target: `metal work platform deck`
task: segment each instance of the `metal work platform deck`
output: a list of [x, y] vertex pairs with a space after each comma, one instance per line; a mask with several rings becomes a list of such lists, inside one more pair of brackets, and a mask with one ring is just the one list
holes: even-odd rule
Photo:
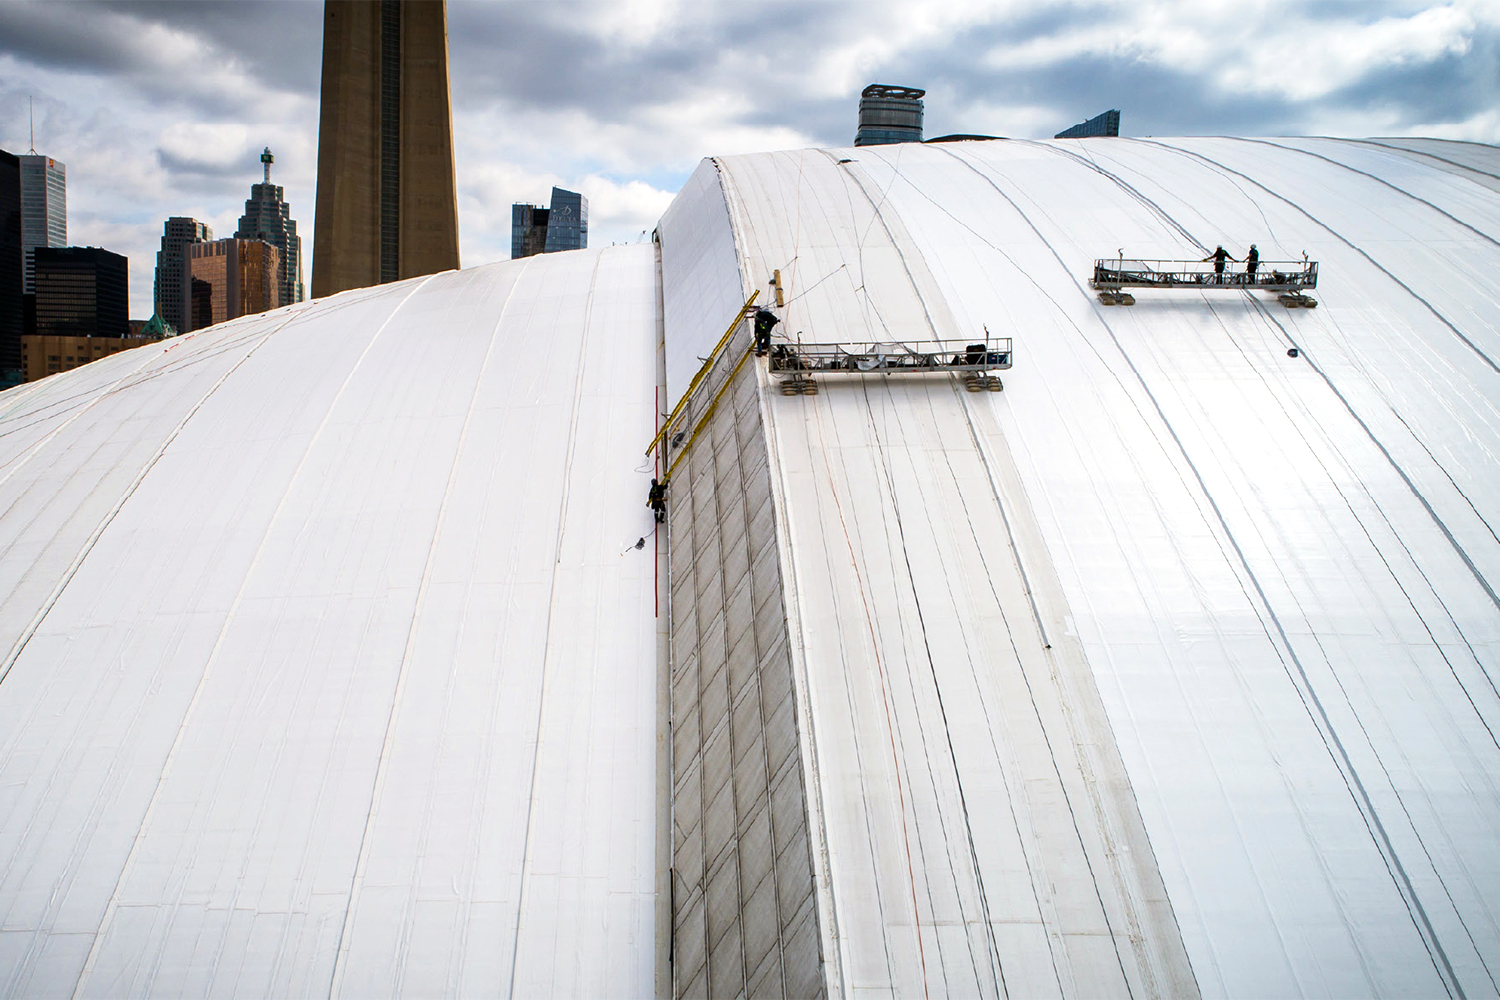
[[769, 371], [774, 375], [782, 375], [781, 390], [786, 395], [818, 392], [812, 375], [908, 375], [942, 373], [962, 375], [969, 391], [999, 391], [1004, 389], [999, 377], [988, 373], [1012, 367], [1012, 340], [1007, 337], [987, 337], [976, 341], [940, 340], [907, 343], [837, 344], [779, 344], [770, 352]]
[[1287, 306], [1316, 306], [1316, 301], [1304, 293], [1317, 285], [1318, 265], [1317, 261], [1259, 261], [1253, 273], [1247, 269], [1216, 271], [1212, 263], [1200, 261], [1137, 260], [1117, 258], [1096, 260], [1089, 285], [1100, 292], [1100, 299], [1105, 305], [1134, 304], [1134, 298], [1123, 290], [1129, 288], [1182, 288], [1235, 291], [1258, 290], [1278, 293], [1280, 300]]

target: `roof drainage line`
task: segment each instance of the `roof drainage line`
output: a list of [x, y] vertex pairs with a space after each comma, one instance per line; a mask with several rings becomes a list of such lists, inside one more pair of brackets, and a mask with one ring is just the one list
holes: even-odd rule
[[[1259, 579], [1201, 473], [1145, 379], [1096, 305], [1096, 316], [1141, 387], [1192, 474], [1263, 609], [1262, 624], [1294, 686], [1327, 747], [1401, 896], [1448, 995], [1459, 1000], [1466, 997], [1426, 912], [1344, 744], [1339, 737]], [[991, 178], [957, 154], [949, 153], [983, 177], [1014, 209], [1044, 243], [1064, 271], [1082, 294], [1088, 293], [1033, 222]], [[1279, 646], [1265, 626], [1268, 617], [1280, 641]]]
[[1034, 591], [1019, 550], [1010, 517], [1002, 500], [997, 480], [990, 459], [974, 424], [971, 411], [964, 393], [960, 393], [957, 378], [950, 378], [950, 385], [963, 411], [972, 442], [982, 465], [1005, 530], [1012, 556], [1020, 575], [1031, 612], [1045, 649], [1051, 649], [1052, 645], [1036, 601]]
[[1065, 147], [1028, 139], [1013, 139], [1011, 141], [1041, 148], [1056, 154], [1061, 154], [1098, 173], [1111, 181], [1173, 229], [1200, 251], [1208, 253], [1208, 248], [1168, 213], [1154, 200], [1145, 195], [1118, 175], [1098, 165], [1091, 154], [1085, 157]]
[[[957, 379], [949, 379], [949, 386], [964, 413], [977, 454], [983, 466], [1008, 537], [1013, 561], [1021, 577], [1033, 615], [1037, 616], [1036, 605], [1025, 570], [1022, 564], [1009, 519], [1000, 500], [998, 489], [989, 461], [976, 434], [964, 395], [958, 388]], [[989, 565], [989, 560], [966, 501], [960, 495], [970, 536], [985, 572], [985, 580], [1006, 631], [1007, 641], [1019, 665], [1022, 655], [1016, 644], [1010, 621]], [[1047, 911], [1037, 887], [1038, 878], [1031, 853], [1026, 847], [1020, 819], [1010, 795], [1010, 786], [1002, 764], [999, 768], [1007, 793], [1007, 805], [1018, 842], [1022, 844], [1022, 851], [1033, 901], [1045, 924]], [[1050, 735], [1041, 724], [1041, 712], [1032, 689], [1030, 678], [1023, 669], [1020, 674], [1027, 687], [1029, 698], [1066, 801], [1067, 795], [1052, 746]], [[1058, 965], [1054, 933], [1047, 933], [1049, 960], [1060, 997], [1068, 994]], [[1005, 756], [995, 738], [996, 725], [991, 720], [988, 706], [981, 696], [980, 701], [989, 731], [989, 743], [998, 763]], [[942, 454], [950, 476], [957, 479], [950, 452], [944, 448]], [[1036, 619], [1045, 649], [1051, 649], [1038, 615]], [[1069, 811], [1074, 821], [1075, 834], [1079, 832], [1076, 817], [1069, 802]], [[929, 412], [935, 416], [929, 395]], [[1050, 909], [1055, 920], [1055, 905]]]
[[[1297, 347], [1320, 377], [1404, 481], [1413, 494], [1419, 500], [1495, 605], [1500, 609], [1500, 598], [1457, 541], [1431, 505], [1385, 447], [1326, 373], [1291, 337], [1282, 323], [1266, 310], [1262, 301], [1246, 291], [1246, 296], [1262, 314], [1280, 329], [1288, 347]], [[1448, 471], [1395, 408], [1391, 406], [1391, 412], [1402, 424], [1439, 470], [1443, 473], [1455, 490], [1500, 545], [1500, 537]], [[1166, 216], [1177, 227], [1176, 221]]]
[[[266, 333], [247, 353], [217, 379], [171, 430], [87, 539], [54, 588], [0, 664], [0, 683], [4, 682], [16, 662], [102, 535], [189, 421], [226, 380], [260, 348], [268, 339], [286, 325], [287, 320]], [[36, 444], [25, 457], [29, 459], [64, 429], [109, 393], [108, 388]], [[0, 479], [0, 485], [8, 480], [19, 468], [19, 464]]]
[[[0, 430], [0, 439], [17, 433], [53, 417], [72, 412], [74, 418], [102, 400], [166, 374], [171, 374], [240, 347], [258, 337], [270, 336], [257, 327], [254, 333], [236, 338], [186, 359], [146, 371], [148, 365], [161, 356], [155, 353], [144, 359], [138, 366], [102, 388], [89, 388], [44, 404], [16, 418], [25, 421]], [[50, 434], [43, 442], [50, 439]]]
[[[925, 997], [929, 995], [920, 908], [918, 902], [911, 848], [911, 821], [908, 817], [906, 781], [902, 778], [902, 758], [897, 746], [897, 727], [891, 704], [889, 672], [874, 625], [875, 619], [863, 575], [860, 571], [858, 554], [852, 540], [829, 456], [832, 451], [826, 443], [822, 415], [822, 402], [814, 400], [814, 424], [818, 433], [818, 453], [823, 459], [824, 473], [848, 552], [849, 564], [857, 586], [881, 692], [892, 765], [892, 774], [896, 781], [901, 819], [901, 840], [906, 861], [914, 929]], [[895, 967], [887, 935], [882, 935], [888, 976], [895, 982]], [[868, 807], [861, 807], [868, 843], [875, 844]], [[857, 718], [852, 685], [843, 684], [851, 718]], [[877, 889], [875, 896], [881, 915], [882, 928], [888, 926], [885, 916], [884, 897]], [[863, 774], [861, 741], [853, 740], [857, 761]], [[829, 588], [836, 602], [838, 588]], [[825, 548], [825, 552], [832, 568], [833, 560]], [[843, 647], [842, 634], [835, 630]], [[845, 479], [848, 483], [848, 469], [844, 468]], [[844, 664], [847, 672], [847, 655]]]
[[[990, 916], [991, 912], [975, 837], [974, 826], [968, 804], [935, 660], [932, 652], [916, 578], [911, 562], [888, 449], [876, 421], [867, 380], [861, 379], [861, 389], [867, 424], [876, 447], [879, 468], [885, 480], [904, 566], [916, 615], [919, 635], [928, 665], [933, 694], [937, 703], [950, 765], [962, 815], [963, 831], [979, 899], [993, 984], [1001, 996], [1009, 998], [1010, 994]], [[971, 935], [966, 933], [964, 937], [972, 966], [977, 970]], [[917, 725], [924, 747], [927, 741], [921, 717], [917, 712]], [[962, 899], [960, 895], [957, 900], [961, 918], [967, 923]], [[929, 761], [929, 777], [935, 789], [938, 781]], [[882, 516], [883, 527], [889, 537], [890, 520]], [[944, 969], [945, 992], [951, 992]], [[938, 817], [941, 824], [943, 818], [941, 809]], [[947, 841], [947, 832], [944, 828], [943, 835]], [[913, 686], [913, 704], [916, 700]], [[893, 559], [891, 569], [896, 570]]]
[[517, 896], [515, 928], [511, 944], [511, 961], [507, 996], [515, 997], [516, 973], [519, 962], [519, 945], [531, 878], [530, 853], [534, 837], [535, 806], [540, 786], [540, 752], [542, 741], [542, 725], [546, 703], [553, 634], [557, 621], [558, 585], [563, 543], [567, 530], [566, 520], [571, 499], [573, 460], [578, 439], [578, 430], [584, 381], [590, 355], [588, 348], [598, 274], [603, 255], [595, 256], [585, 307], [570, 417], [568, 443], [562, 466], [565, 471], [562, 492], [558, 507], [557, 536], [551, 573], [544, 638], [541, 677], [536, 700], [536, 712], [526, 810], [526, 824], [521, 853], [520, 887]]
[[1238, 137], [1231, 137], [1237, 141], [1263, 145], [1316, 158], [1373, 180], [1407, 197], [1424, 205], [1496, 247], [1500, 247], [1500, 240], [1459, 219], [1430, 201], [1412, 193], [1374, 174], [1313, 151], [1285, 145], [1267, 140]]
[[[210, 328], [167, 339], [161, 353], [148, 356], [141, 364], [102, 390], [85, 390], [43, 404], [20, 416], [31, 419], [25, 423], [0, 431], [0, 439], [34, 425], [54, 413], [38, 416], [51, 409], [79, 400], [86, 400], [80, 406], [85, 410], [93, 403], [165, 375], [175, 373], [231, 351], [259, 337], [267, 338], [306, 311], [317, 310], [320, 316], [353, 304], [335, 302], [331, 300], [315, 300], [317, 304], [286, 316], [267, 333], [260, 324], [247, 324], [247, 331], [239, 332], [221, 342], [188, 357], [172, 361], [156, 369], [145, 370], [152, 360], [190, 340], [200, 332], [207, 332]], [[7, 420], [23, 400], [18, 400], [16, 405], [0, 416], [0, 424]], [[45, 384], [45, 379], [24, 385], [40, 387]], [[23, 399], [29, 399], [40, 392], [30, 392]]]
[[[1407, 481], [1413, 492], [1422, 502], [1434, 519], [1442, 529], [1445, 535], [1450, 541], [1459, 553], [1461, 557], [1494, 603], [1500, 608], [1500, 597], [1486, 579], [1468, 557], [1467, 552], [1462, 549], [1447, 527], [1438, 517], [1436, 513], [1423, 495], [1417, 490], [1415, 486], [1400, 468], [1396, 464], [1394, 459], [1369, 428], [1358, 416], [1348, 401], [1334, 386], [1331, 380], [1314, 364], [1315, 369], [1334, 392], [1349, 411], [1360, 423], [1367, 433], [1385, 455], [1392, 465], [1401, 474], [1403, 479]], [[1411, 435], [1412, 438], [1424, 451], [1453, 487], [1455, 491], [1465, 502], [1478, 520], [1483, 524], [1491, 536], [1496, 540], [1497, 544], [1500, 544], [1500, 536], [1495, 529], [1478, 509], [1468, 495], [1457, 483], [1444, 465], [1437, 458], [1416, 433], [1414, 432], [1405, 418], [1398, 410], [1387, 401], [1387, 405], [1390, 406], [1392, 415], [1402, 424]], [[1277, 320], [1273, 320], [1282, 330], [1284, 334], [1287, 333], [1283, 325]], [[1202, 157], [1195, 153], [1189, 154], [1212, 163], [1214, 163], [1206, 157]], [[1292, 346], [1299, 346], [1293, 341], [1288, 334], [1288, 343]], [[1165, 146], [1164, 148], [1175, 150], [1176, 147]], [[1179, 152], [1190, 152], [1183, 150], [1177, 150]], [[1222, 166], [1222, 164], [1215, 164], [1215, 166]], [[1309, 359], [1310, 364], [1314, 362]], [[1292, 204], [1289, 200], [1287, 204]], [[1308, 218], [1313, 218], [1309, 214]], [[1275, 196], [1281, 197], [1279, 194]], [[1448, 325], [1452, 328], [1452, 324]], [[1231, 169], [1226, 167], [1226, 170]], [[1325, 230], [1328, 227], [1324, 226]], [[1334, 232], [1330, 229], [1329, 232]], [[1439, 316], [1440, 320], [1443, 317]], [[1288, 200], [1283, 198], [1282, 200]], [[1293, 207], [1299, 207], [1294, 205]], [[1322, 225], [1322, 223], [1317, 224]], [[1363, 251], [1358, 252], [1363, 253]]]
[[[481, 385], [499, 336], [500, 325], [524, 271], [531, 265], [526, 261], [513, 281], [498, 315], [474, 384], [474, 390], [459, 433], [449, 474], [428, 543], [428, 551], [412, 610], [411, 619], [395, 683], [355, 867], [351, 879], [349, 896], [339, 935], [329, 989], [329, 998], [339, 995], [352, 943], [352, 930], [365, 877], [374, 827], [382, 803], [399, 713], [415, 649], [419, 623], [426, 605], [438, 543], [447, 519], [448, 508], [477, 404]], [[400, 994], [406, 966], [400, 962], [394, 975], [393, 992]]]
[[[1459, 676], [1453, 663], [1418, 609], [1412, 597], [1391, 566], [1389, 561], [1376, 543], [1351, 502], [1314, 448], [1306, 432], [1299, 429], [1298, 433], [1321, 468], [1334, 484], [1336, 491], [1344, 502], [1351, 517], [1360, 527], [1372, 549], [1381, 560], [1391, 578], [1406, 600], [1414, 616], [1423, 626], [1434, 646], [1448, 667], [1451, 675], [1468, 700], [1475, 714], [1495, 745], [1500, 748], [1493, 730], [1479, 709], [1467, 687]], [[1495, 978], [1483, 956], [1482, 951], [1460, 909], [1447, 882], [1438, 871], [1438, 866], [1384, 759], [1377, 750], [1373, 755], [1382, 772], [1411, 828], [1453, 911], [1475, 951], [1493, 987], [1497, 986]], [[1362, 735], [1373, 751], [1374, 744], [1363, 718], [1354, 708], [1353, 702], [1341, 676], [1335, 671], [1330, 671], [1344, 701], [1349, 706]], [[1462, 630], [1453, 619], [1441, 597], [1432, 589], [1433, 596], [1448, 614], [1450, 621], [1470, 652], [1483, 675], [1489, 679]], [[1365, 490], [1365, 495], [1380, 514], [1409, 558], [1410, 553], [1381, 508], [1369, 491]], [[1230, 333], [1227, 327], [1221, 321], [1220, 325], [1227, 339], [1238, 348], [1242, 357], [1249, 363], [1249, 355]], [[1316, 633], [1310, 633], [1326, 663], [1332, 662], [1325, 648], [1322, 637]], [[1262, 375], [1258, 375], [1262, 383], [1280, 404], [1280, 399], [1271, 388], [1270, 382]], [[1413, 558], [1413, 563], [1419, 574], [1431, 589], [1431, 582]], [[1325, 442], [1342, 461], [1344, 456], [1330, 440]], [[1291, 415], [1282, 403], [1282, 412], [1291, 420]], [[1218, 311], [1210, 303], [1210, 310], [1218, 317]], [[1302, 605], [1297, 601], [1299, 611]]]
[[[895, 249], [914, 292], [923, 308], [924, 316], [927, 320], [929, 327], [933, 332], [935, 339], [942, 339], [937, 330], [925, 297], [912, 272], [905, 253], [898, 243], [888, 224], [880, 207], [870, 195], [861, 178], [862, 171], [855, 171], [851, 169], [849, 173], [854, 177], [856, 183], [869, 200], [877, 217], [881, 222], [891, 246]], [[1106, 927], [1109, 931], [1112, 945], [1122, 977], [1129, 992], [1131, 988], [1128, 975], [1126, 971], [1123, 955], [1120, 954], [1119, 940], [1112, 926], [1108, 909], [1103, 899], [1102, 892], [1099, 886], [1097, 874], [1094, 870], [1094, 862], [1085, 848], [1083, 854], [1089, 869], [1091, 879]], [[1064, 789], [1064, 794], [1074, 826], [1075, 833], [1079, 838], [1080, 848], [1083, 843], [1081, 832], [1078, 827], [1071, 800]], [[897, 163], [891, 163], [887, 160], [893, 175], [891, 183], [887, 188], [894, 185], [896, 178], [904, 178]], [[981, 898], [985, 900], [986, 917], [988, 917], [989, 907], [984, 895], [982, 879], [980, 883]], [[996, 948], [995, 959], [998, 970], [999, 966], [998, 944], [992, 941], [992, 946]], [[972, 829], [969, 831], [971, 852], [975, 850], [972, 838]], [[1040, 626], [1040, 616], [1036, 612], [1035, 605], [1033, 601], [1033, 611]], [[1028, 578], [1026, 584], [1029, 595], [1030, 586]], [[1046, 632], [1043, 627], [1042, 632], [1045, 641]], [[955, 772], [957, 769], [956, 758], [954, 762]], [[1003, 984], [1003, 969], [1000, 976]], [[1007, 521], [1007, 531], [1009, 531], [1009, 525]], [[925, 640], [925, 626], [924, 628], [924, 642]], [[1022, 572], [1024, 580], [1024, 568]]]
[[[1304, 348], [1299, 348], [1299, 353], [1339, 401], [1369, 439], [1381, 453], [1412, 494], [1419, 502], [1495, 607], [1500, 610], [1500, 597], [1484, 575], [1420, 489], [1318, 363]], [[1288, 345], [1296, 347], [1296, 343], [1290, 335], [1281, 321], [1257, 300], [1257, 305], [1265, 317], [1280, 330]], [[1420, 444], [1452, 484], [1452, 478], [1421, 441], [1413, 433], [1413, 438]], [[1495, 683], [1476, 655], [1476, 661], [1494, 689]], [[1455, 482], [1454, 487], [1473, 509], [1473, 504]]]
[[[1464, 692], [1476, 714], [1498, 749], [1500, 742], [1487, 719], [1482, 715], [1467, 687], [1457, 673], [1457, 669], [1417, 606], [1413, 597], [1399, 577], [1329, 467], [1318, 454], [1310, 437], [1300, 428], [1308, 423], [1317, 424], [1306, 407], [1299, 407], [1305, 420], [1297, 421], [1273, 388], [1269, 380], [1256, 369], [1244, 347], [1235, 341], [1227, 326], [1221, 321], [1219, 326], [1231, 343], [1235, 344], [1246, 364], [1255, 370], [1262, 384], [1277, 402], [1288, 421], [1298, 428], [1298, 433], [1340, 497], [1354, 522], [1359, 525], [1371, 548], [1380, 558], [1393, 583], [1398, 587], [1415, 617], [1423, 626], [1433, 645], [1448, 667], [1455, 681]], [[1498, 699], [1500, 692], [1484, 666], [1472, 644], [1425, 571], [1418, 562], [1383, 508], [1367, 487], [1360, 490], [1380, 517], [1427, 587], [1429, 593], [1442, 609], [1446, 617]], [[1348, 469], [1354, 465], [1336, 444], [1324, 436], [1323, 443]], [[1218, 317], [1216, 308], [1210, 302], [1209, 309]], [[1258, 307], [1262, 304], [1252, 297]]]
[[[1351, 142], [1378, 147], [1400, 153], [1415, 155], [1429, 158], [1480, 175], [1500, 180], [1500, 174], [1492, 173], [1464, 163], [1421, 150], [1401, 146], [1372, 139], [1341, 139], [1337, 141]], [[1333, 137], [1310, 137], [1314, 138], [1335, 138]]]
[[[100, 949], [118, 909], [120, 894], [131, 872], [186, 733], [220, 653], [229, 629], [244, 598], [245, 588], [261, 560], [271, 528], [286, 505], [289, 488], [283, 495], [269, 521], [239, 589], [225, 616], [166, 757], [128, 853], [122, 865], [74, 990], [73, 1000], [80, 998], [97, 962]], [[310, 438], [301, 460], [287, 481], [289, 485], [302, 470], [314, 445], [329, 422], [334, 406], [389, 321], [389, 315], [354, 363], [316, 430]], [[275, 333], [290, 323], [290, 317], [268, 335], [239, 362], [220, 377], [173, 432], [173, 437], [218, 388]], [[165, 443], [151, 463], [165, 451]], [[401, 302], [415, 293], [415, 288]]]
[[1430, 302], [1394, 274], [1379, 263], [1368, 253], [1313, 215], [1300, 205], [1249, 176], [1209, 157], [1191, 150], [1148, 139], [1130, 140], [1152, 145], [1197, 159], [1214, 167], [1242, 178], [1301, 213], [1311, 221], [1358, 254], [1424, 306], [1436, 318], [1449, 329], [1496, 373], [1500, 375], [1500, 366]]

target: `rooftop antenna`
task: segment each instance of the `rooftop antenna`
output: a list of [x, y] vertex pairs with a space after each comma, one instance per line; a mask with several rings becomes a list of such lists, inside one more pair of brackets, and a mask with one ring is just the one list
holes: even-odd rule
[[30, 142], [29, 155], [36, 155], [36, 151], [34, 145], [34, 104], [32, 96], [28, 95], [28, 102], [30, 121]]
[[274, 161], [274, 157], [268, 147], [265, 147], [260, 157], [263, 167], [264, 184], [270, 185], [270, 166]]

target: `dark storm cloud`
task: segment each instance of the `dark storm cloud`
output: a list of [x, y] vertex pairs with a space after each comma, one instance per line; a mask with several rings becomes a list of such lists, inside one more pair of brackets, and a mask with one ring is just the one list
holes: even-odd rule
[[1433, 61], [1374, 69], [1356, 82], [1330, 93], [1324, 100], [1331, 104], [1352, 109], [1379, 108], [1395, 111], [1401, 124], [1419, 124], [1437, 121], [1460, 121], [1484, 111], [1495, 109], [1500, 89], [1500, 31], [1482, 25], [1470, 36], [1471, 44], [1467, 52], [1448, 54]]

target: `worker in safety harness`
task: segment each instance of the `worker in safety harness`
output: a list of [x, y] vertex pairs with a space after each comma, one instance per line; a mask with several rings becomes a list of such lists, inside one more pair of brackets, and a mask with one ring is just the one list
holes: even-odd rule
[[1246, 265], [1247, 282], [1251, 284], [1255, 283], [1258, 266], [1259, 258], [1258, 250], [1256, 245], [1252, 244], [1245, 260]]
[[1226, 265], [1226, 261], [1236, 261], [1220, 244], [1212, 255], [1203, 258], [1203, 262], [1213, 261], [1215, 266], [1216, 283], [1222, 283]]
[[768, 352], [770, 346], [772, 329], [779, 323], [779, 319], [766, 308], [758, 308], [754, 317], [755, 348], [756, 354], [762, 356]]
[[656, 523], [664, 523], [666, 519], [666, 508], [667, 486], [653, 477], [648, 496], [648, 506], [653, 510]]

